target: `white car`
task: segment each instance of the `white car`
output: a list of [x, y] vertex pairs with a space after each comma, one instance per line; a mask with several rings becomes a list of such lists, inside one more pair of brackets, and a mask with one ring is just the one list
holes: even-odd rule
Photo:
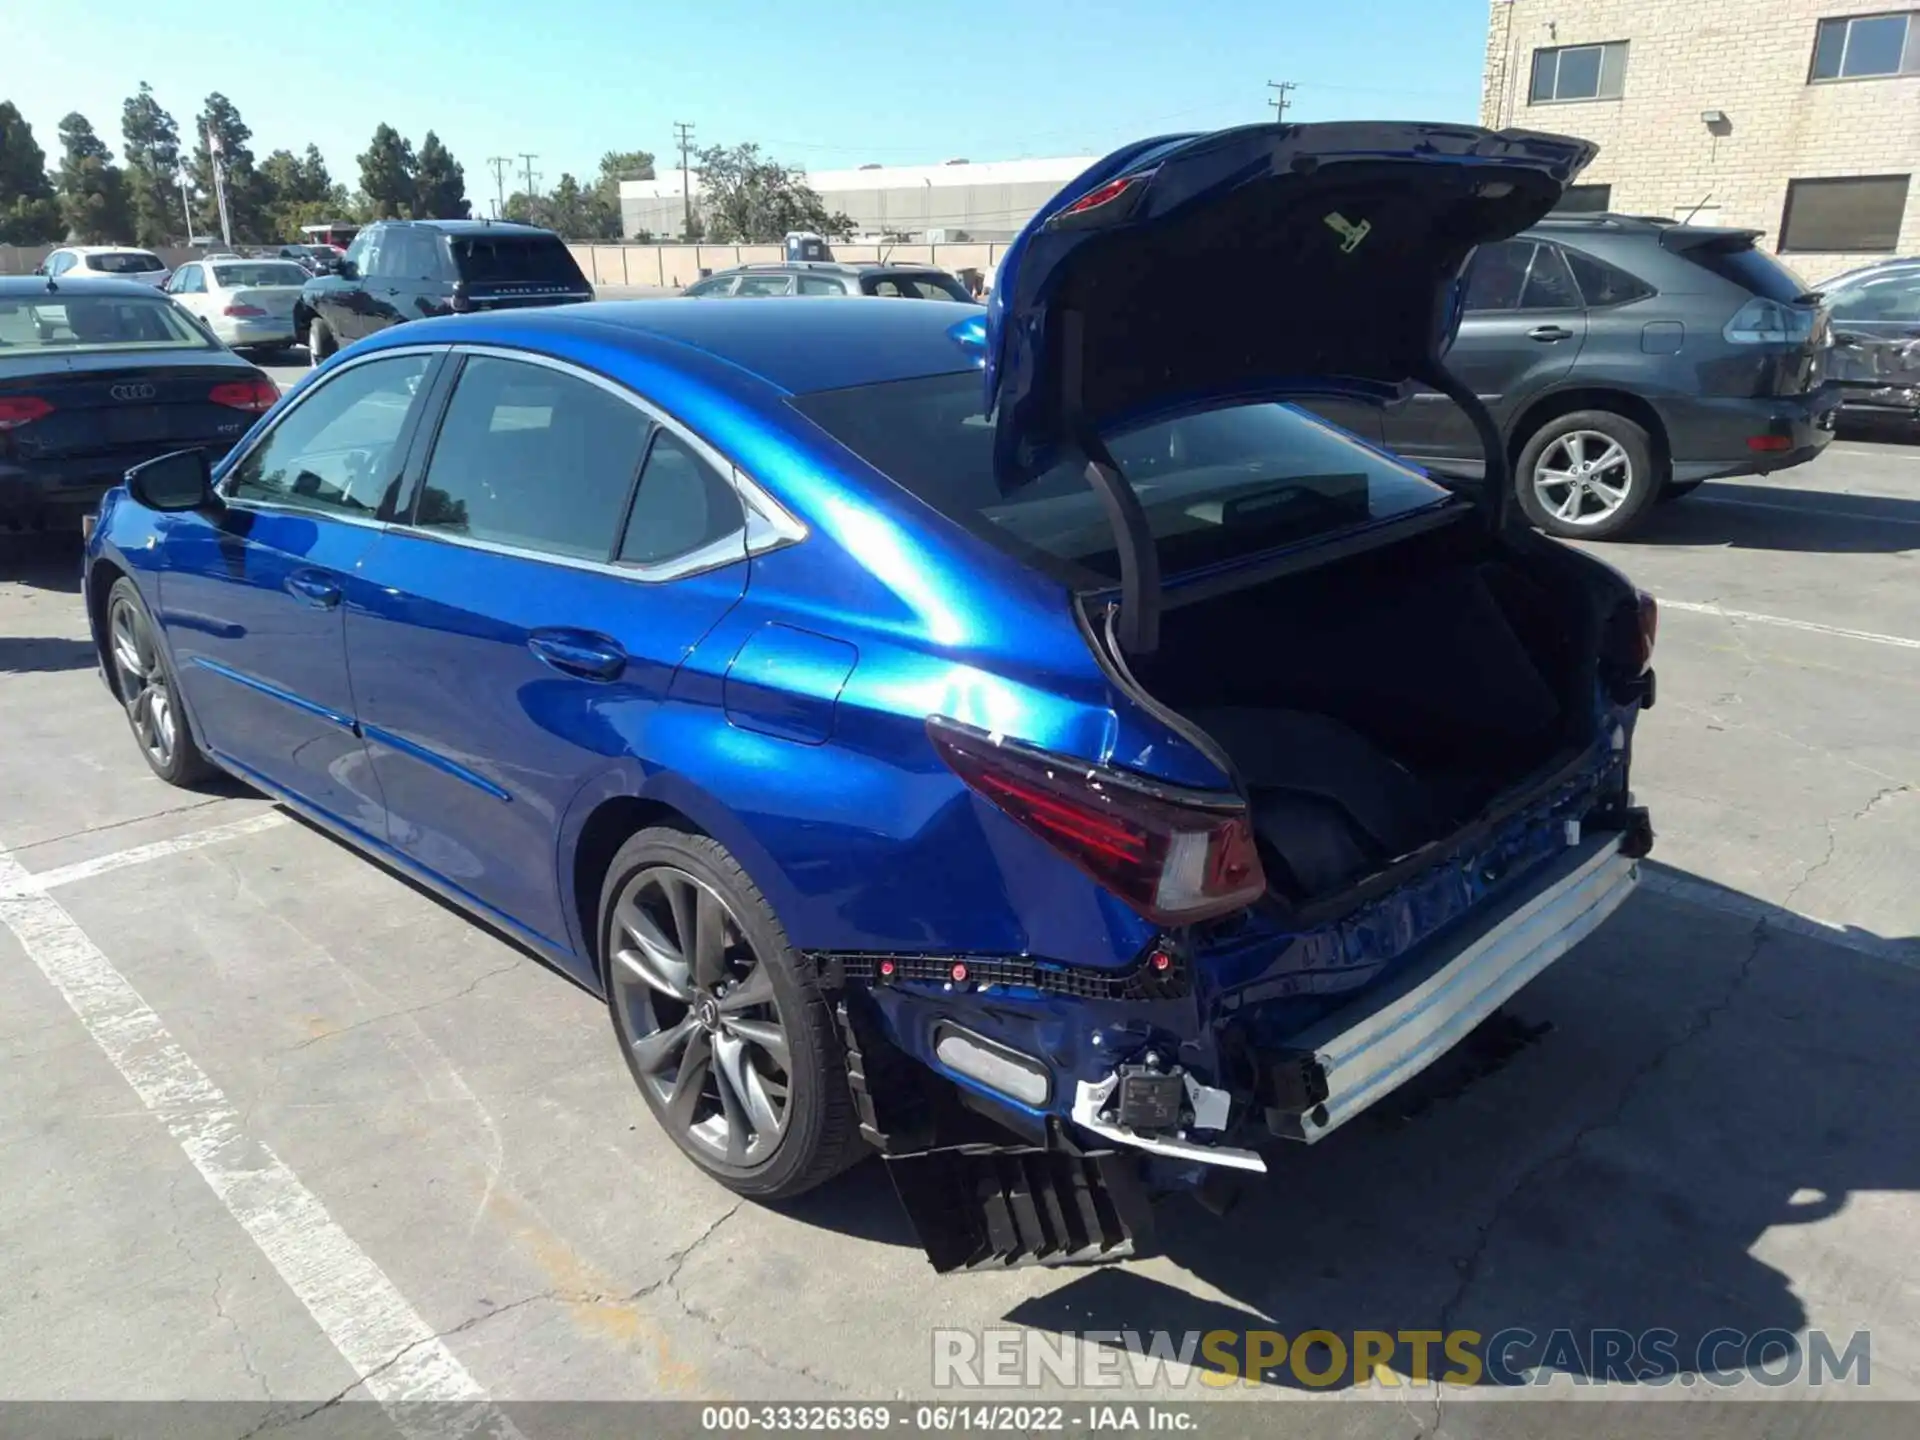
[[56, 279], [61, 277], [78, 278], [87, 277], [132, 280], [164, 288], [171, 275], [164, 262], [151, 251], [129, 247], [80, 245], [62, 247], [51, 252], [34, 273]]
[[296, 301], [309, 275], [298, 263], [278, 259], [245, 259], [237, 256], [217, 255], [181, 265], [165, 288], [173, 300], [203, 322], [219, 340], [235, 350], [277, 350], [293, 345], [295, 337], [293, 314]]

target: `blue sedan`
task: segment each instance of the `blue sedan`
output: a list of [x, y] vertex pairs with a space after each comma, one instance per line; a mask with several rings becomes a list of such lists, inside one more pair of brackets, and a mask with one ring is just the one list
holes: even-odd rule
[[[878, 1149], [937, 1268], [1114, 1258], [1139, 1251], [1152, 1187], [1262, 1170], [1271, 1143], [1318, 1141], [1456, 1044], [1621, 903], [1652, 835], [1626, 788], [1635, 715], [1652, 700], [1652, 604], [1606, 566], [1531, 532], [1509, 503], [1496, 443], [1483, 487], [1450, 490], [1302, 408], [1378, 402], [1421, 380], [1490, 420], [1441, 363], [1471, 249], [1538, 220], [1592, 153], [1583, 142], [1437, 125], [1262, 126], [1130, 145], [1068, 187], [1010, 248], [990, 307], [654, 302], [440, 318], [385, 331], [315, 370], [213, 470], [192, 450], [141, 465], [103, 504], [87, 553], [86, 597], [107, 680], [150, 767], [175, 785], [229, 771], [506, 933], [604, 1001], [640, 1094], [688, 1158], [742, 1195], [792, 1197]], [[1207, 264], [1260, 285], [1204, 283]]]

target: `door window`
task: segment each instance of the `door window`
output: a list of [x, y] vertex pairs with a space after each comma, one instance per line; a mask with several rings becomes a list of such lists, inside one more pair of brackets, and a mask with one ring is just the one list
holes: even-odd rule
[[202, 269], [196, 264], [191, 264], [181, 268], [174, 277], [169, 288], [175, 293], [203, 293], [205, 289], [202, 277]]
[[358, 275], [363, 277], [372, 273], [372, 268], [379, 263], [380, 236], [385, 227], [376, 226], [361, 232], [346, 252], [344, 260], [352, 265]]
[[1526, 310], [1580, 309], [1580, 294], [1560, 249], [1556, 246], [1542, 243], [1536, 246], [1521, 297], [1520, 308]]
[[802, 295], [827, 296], [844, 296], [847, 292], [843, 283], [839, 280], [822, 276], [804, 275], [798, 278], [798, 293]]
[[1558, 247], [1522, 240], [1509, 240], [1479, 248], [1471, 264], [1464, 307], [1468, 313], [1476, 312], [1580, 308], [1579, 290]]
[[789, 293], [792, 283], [791, 277], [783, 274], [770, 275], [750, 275], [741, 278], [735, 293], [736, 297], [760, 297], [781, 296]]
[[654, 566], [689, 555], [718, 540], [743, 530], [745, 518], [738, 496], [729, 479], [672, 432], [660, 430], [648, 455], [618, 556], [623, 562]]
[[413, 523], [424, 530], [565, 557], [609, 561], [646, 444], [650, 424], [640, 410], [596, 383], [543, 366], [484, 356], [468, 359], [452, 396], [425, 476]]
[[305, 395], [234, 468], [224, 483], [228, 498], [366, 518], [376, 516], [388, 491], [398, 478], [400, 438], [431, 358], [425, 355], [404, 355], [370, 361], [343, 370]]
[[47, 266], [48, 273], [53, 276], [62, 275], [76, 263], [76, 258], [71, 252], [59, 252], [51, 257]]
[[1830, 308], [1834, 320], [1920, 324], [1920, 270], [1911, 273], [1866, 280], [1839, 292], [1832, 297]]
[[736, 280], [736, 276], [718, 276], [701, 281], [690, 287], [684, 292], [687, 297], [700, 298], [723, 296], [729, 293]]

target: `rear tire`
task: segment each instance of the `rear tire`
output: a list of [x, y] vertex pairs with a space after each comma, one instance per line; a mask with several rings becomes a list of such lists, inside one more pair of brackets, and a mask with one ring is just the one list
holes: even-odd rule
[[1521, 508], [1534, 527], [1563, 538], [1617, 539], [1637, 525], [1662, 488], [1648, 433], [1633, 421], [1611, 411], [1572, 411], [1545, 424], [1527, 442], [1516, 465], [1514, 481]]
[[182, 788], [191, 788], [215, 775], [217, 769], [198, 747], [181, 700], [178, 683], [157, 631], [133, 581], [123, 576], [110, 588], [106, 609], [107, 663], [115, 694], [120, 698], [141, 755], [159, 779]]
[[316, 316], [309, 322], [307, 342], [310, 365], [316, 368], [337, 351], [338, 346], [334, 336], [324, 320]]
[[602, 888], [597, 926], [610, 1014], [623, 1056], [646, 1104], [679, 1148], [712, 1178], [737, 1194], [769, 1202], [792, 1198], [828, 1180], [865, 1154], [846, 1074], [844, 1048], [831, 1007], [761, 893], [725, 848], [708, 836], [655, 827], [636, 834], [615, 854]]

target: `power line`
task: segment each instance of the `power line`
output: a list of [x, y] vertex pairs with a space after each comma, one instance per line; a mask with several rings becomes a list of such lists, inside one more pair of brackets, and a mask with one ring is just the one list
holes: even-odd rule
[[683, 195], [683, 237], [691, 239], [693, 235], [689, 170], [689, 155], [694, 125], [683, 122], [672, 122], [680, 152]]
[[497, 196], [495, 212], [495, 218], [504, 218], [505, 206], [505, 175], [514, 157], [508, 156], [488, 157], [486, 163], [494, 170]]
[[1285, 114], [1291, 103], [1289, 96], [1297, 87], [1295, 82], [1288, 81], [1284, 82], [1268, 82], [1268, 88], [1277, 93], [1266, 102], [1276, 110], [1276, 120], [1284, 121]]

